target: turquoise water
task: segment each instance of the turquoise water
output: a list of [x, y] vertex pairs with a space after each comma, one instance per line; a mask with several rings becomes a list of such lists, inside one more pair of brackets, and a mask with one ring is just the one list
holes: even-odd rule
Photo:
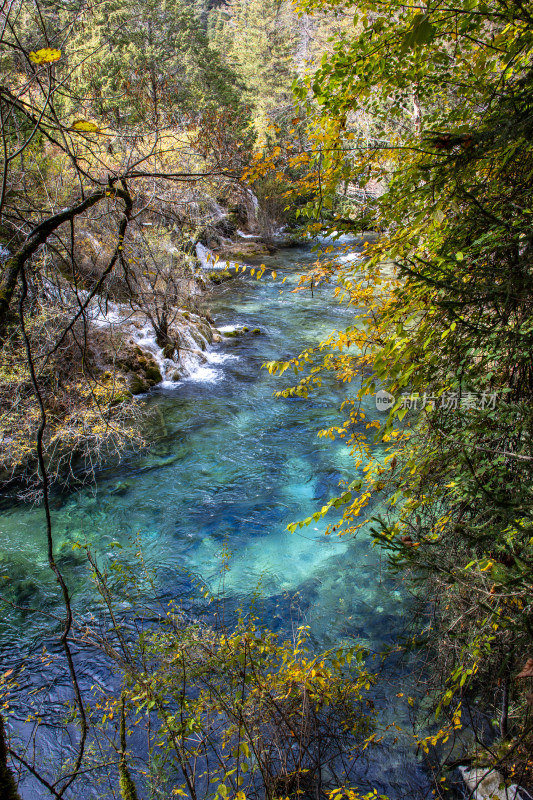
[[[404, 626], [405, 595], [380, 562], [380, 554], [364, 531], [354, 540], [323, 536], [329, 517], [291, 534], [286, 530], [287, 523], [309, 516], [337, 491], [339, 481], [355, 479], [354, 464], [344, 444], [316, 438], [318, 430], [343, 420], [340, 405], [347, 389], [332, 383], [310, 400], [273, 398], [273, 392], [290, 382], [290, 377], [275, 380], [261, 366], [266, 360], [288, 357], [324, 338], [333, 329], [349, 325], [350, 310], [334, 302], [331, 287], [323, 286], [311, 293], [292, 293], [301, 265], [314, 258], [308, 249], [299, 248], [267, 257], [267, 268], [277, 270], [276, 282], [266, 275], [260, 283], [246, 274], [218, 287], [209, 303], [216, 325], [259, 327], [262, 335], [230, 338], [212, 348], [216, 354], [211, 363], [173, 388], [161, 388], [146, 397], [148, 451], [127, 454], [123, 461], [99, 473], [97, 485], [54, 499], [53, 524], [58, 558], [73, 594], [73, 605], [80, 614], [91, 607], [92, 592], [81, 550], [71, 548], [76, 541], [87, 544], [103, 563], [117, 554], [114, 544], [120, 544], [127, 559], [131, 542], [140, 542], [147, 565], [154, 570], [156, 592], [162, 597], [186, 598], [194, 595], [199, 582], [215, 594], [223, 594], [230, 610], [255, 598], [262, 615], [270, 625], [286, 630], [296, 623], [310, 625], [313, 639], [321, 647], [357, 641], [377, 652], [396, 642]], [[0, 550], [8, 594], [20, 605], [54, 610], [58, 596], [47, 567], [42, 510], [18, 504], [0, 513]], [[11, 661], [41, 639], [43, 620], [38, 614], [8, 611], [0, 634], [5, 661]], [[374, 768], [370, 779], [393, 797], [400, 797], [415, 780], [413, 756], [400, 749], [381, 757], [389, 762]], [[229, 552], [228, 570], [222, 569], [225, 552]]]

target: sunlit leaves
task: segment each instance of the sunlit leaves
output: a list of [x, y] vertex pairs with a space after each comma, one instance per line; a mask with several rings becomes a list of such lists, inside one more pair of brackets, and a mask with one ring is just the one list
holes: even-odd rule
[[61, 55], [61, 50], [50, 48], [43, 48], [36, 51], [31, 51], [29, 54], [29, 58], [31, 62], [37, 65], [54, 63], [60, 59]]
[[[378, 741], [373, 704], [366, 696], [376, 679], [367, 667], [368, 651], [357, 645], [335, 648], [318, 654], [311, 652], [308, 627], [299, 627], [290, 641], [259, 625], [253, 615], [239, 620], [234, 628], [217, 630], [197, 622], [184, 625], [179, 612], [170, 611], [153, 630], [144, 631], [138, 643], [131, 643], [128, 677], [124, 691], [131, 726], [146, 725], [149, 749], [170, 764], [177, 756], [180, 764], [194, 767], [205, 753], [211, 754], [197, 780], [213, 785], [213, 797], [245, 800], [248, 788], [271, 779], [272, 764], [268, 756], [273, 740], [283, 753], [288, 754], [282, 773], [303, 777], [313, 766], [336, 753], [351, 757]], [[107, 697], [102, 709], [106, 720], [114, 718], [117, 702], [114, 697]], [[174, 795], [184, 796], [190, 782], [174, 787]], [[192, 781], [196, 782], [195, 771], [191, 768]]]
[[100, 128], [97, 124], [93, 122], [88, 120], [84, 120], [80, 119], [73, 122], [71, 126], [73, 130], [86, 133], [100, 133]]
[[[396, 568], [410, 567], [416, 575], [430, 575], [441, 603], [438, 647], [454, 666], [438, 708], [448, 712], [449, 724], [421, 745], [424, 750], [445, 740], [461, 723], [456, 697], [476, 679], [489, 705], [498, 694], [493, 675], [508, 673], [511, 657], [501, 666], [497, 653], [524, 650], [531, 637], [532, 604], [526, 566], [533, 559], [531, 484], [533, 478], [531, 360], [533, 333], [531, 226], [531, 177], [533, 173], [531, 61], [533, 34], [527, 13], [513, 4], [504, 12], [463, 0], [452, 9], [438, 5], [417, 13], [398, 2], [383, 4], [367, 0], [359, 5], [353, 35], [341, 38], [312, 78], [302, 80], [295, 89], [312, 112], [321, 107], [321, 131], [310, 137], [320, 178], [320, 197], [301, 209], [302, 218], [323, 217], [323, 209], [336, 207], [345, 180], [361, 189], [371, 181], [381, 182], [383, 192], [368, 209], [347, 206], [327, 221], [328, 233], [379, 230], [380, 236], [366, 248], [366, 261], [335, 266], [336, 297], [352, 309], [357, 333], [335, 332], [313, 350], [271, 370], [294, 369], [299, 382], [281, 395], [307, 397], [319, 388], [326, 373], [357, 387], [354, 405], [383, 385], [396, 397], [394, 405], [375, 420], [384, 458], [365, 458], [364, 430], [356, 430], [356, 415], [322, 433], [329, 438], [349, 441], [356, 458], [354, 467], [363, 477], [356, 502], [344, 505], [337, 530], [356, 532], [365, 494], [391, 493], [386, 513], [374, 520], [375, 539], [385, 545]], [[493, 408], [474, 403], [497, 389], [499, 400]], [[336, 8], [338, 1], [309, 0], [305, 8]], [[353, 341], [356, 352], [344, 351], [345, 341]], [[364, 136], [352, 135], [369, 123]], [[415, 414], [408, 398], [419, 406]]]

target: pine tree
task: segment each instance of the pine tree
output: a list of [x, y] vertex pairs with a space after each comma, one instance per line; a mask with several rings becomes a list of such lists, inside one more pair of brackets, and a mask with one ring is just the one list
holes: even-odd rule
[[79, 29], [70, 58], [81, 65], [76, 70], [79, 81], [78, 107], [92, 108], [99, 117], [120, 127], [124, 124], [148, 122], [160, 125], [176, 125], [212, 106], [239, 106], [235, 77], [210, 47], [200, 21], [193, 8], [178, 0], [138, 0], [125, 4], [119, 0], [109, 0], [95, 8], [93, 15], [85, 17]]

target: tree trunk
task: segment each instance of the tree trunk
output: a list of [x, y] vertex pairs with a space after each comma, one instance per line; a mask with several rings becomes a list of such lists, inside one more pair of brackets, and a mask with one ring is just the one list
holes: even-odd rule
[[73, 219], [94, 205], [107, 196], [120, 196], [125, 202], [127, 211], [131, 210], [131, 198], [126, 190], [110, 187], [94, 193], [78, 204], [48, 218], [35, 227], [19, 250], [7, 260], [0, 279], [0, 343], [5, 332], [10, 304], [14, 293], [21, 270], [26, 262], [59, 226]]
[[2, 715], [0, 713], [0, 797], [4, 800], [21, 800], [14, 777], [7, 763], [7, 747], [5, 739], [5, 729]]

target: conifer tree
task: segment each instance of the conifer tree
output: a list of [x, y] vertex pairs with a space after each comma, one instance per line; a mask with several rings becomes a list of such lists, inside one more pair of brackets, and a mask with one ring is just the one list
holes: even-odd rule
[[239, 94], [234, 76], [210, 47], [194, 8], [178, 0], [139, 0], [126, 4], [118, 0], [109, 0], [95, 7], [93, 14], [84, 18], [71, 49], [72, 57], [80, 66], [75, 70], [78, 81], [78, 102], [93, 109], [99, 117], [117, 126], [148, 121], [161, 125], [180, 125], [192, 114], [200, 114], [211, 106], [239, 107]]

